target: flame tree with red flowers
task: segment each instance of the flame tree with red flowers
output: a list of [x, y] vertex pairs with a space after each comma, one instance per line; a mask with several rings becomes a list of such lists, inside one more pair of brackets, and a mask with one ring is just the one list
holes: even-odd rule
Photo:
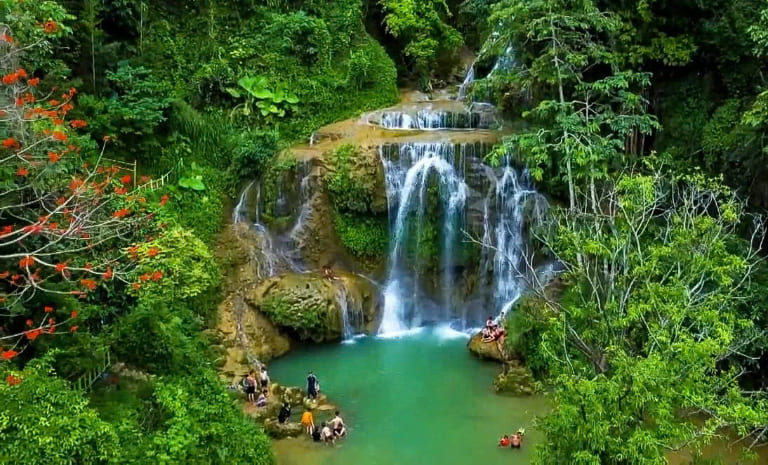
[[[131, 174], [106, 159], [107, 139], [98, 143], [80, 132], [89, 125], [86, 121], [69, 117], [78, 95], [75, 88], [62, 89], [46, 83], [45, 71], [36, 67], [36, 53], [50, 49], [51, 39], [65, 32], [65, 27], [54, 19], [47, 19], [25, 28], [18, 38], [10, 24], [0, 24], [0, 182], [0, 351], [1, 360], [11, 360], [23, 352], [31, 342], [41, 337], [76, 331], [79, 326], [77, 309], [80, 303], [103, 286], [123, 286], [131, 283], [131, 274], [137, 263], [127, 255], [127, 249], [151, 231], [153, 211], [145, 197], [128, 192], [133, 186]], [[51, 2], [40, 2], [37, 8], [49, 7], [44, 13], [65, 17], [64, 9], [51, 7]]]

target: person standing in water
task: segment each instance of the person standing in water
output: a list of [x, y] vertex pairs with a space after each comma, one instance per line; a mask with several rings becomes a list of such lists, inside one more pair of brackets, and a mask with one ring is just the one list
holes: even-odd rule
[[311, 436], [313, 435], [315, 429], [314, 425], [313, 416], [312, 412], [308, 409], [306, 409], [302, 415], [301, 419], [301, 423], [305, 428], [307, 434]]
[[316, 399], [318, 392], [318, 382], [316, 377], [312, 371], [310, 370], [307, 377], [307, 396], [311, 399]]
[[335, 417], [331, 421], [331, 425], [335, 436], [340, 438], [346, 435], [345, 425], [343, 420], [340, 416], [340, 412], [338, 410], [335, 413]]

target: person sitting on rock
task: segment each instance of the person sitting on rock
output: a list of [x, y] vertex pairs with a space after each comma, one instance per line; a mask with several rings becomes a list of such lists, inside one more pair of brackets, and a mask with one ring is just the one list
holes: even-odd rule
[[332, 430], [329, 425], [325, 422], [323, 422], [322, 427], [321, 436], [323, 441], [328, 444], [332, 444], [335, 443], [335, 437]]
[[307, 378], [307, 397], [313, 400], [317, 398], [318, 390], [319, 392], [318, 385], [318, 381], [316, 377], [310, 369]]
[[278, 415], [278, 422], [281, 424], [285, 423], [286, 421], [290, 416], [291, 412], [291, 407], [290, 405], [287, 401], [283, 403], [283, 404]]
[[256, 402], [256, 406], [259, 407], [266, 407], [267, 403], [268, 390], [264, 389], [263, 389]]
[[510, 447], [511, 443], [511, 440], [509, 436], [505, 434], [499, 441], [498, 444], [499, 447]]
[[301, 423], [305, 428], [307, 434], [312, 436], [315, 429], [314, 426], [312, 410], [306, 409], [302, 415], [301, 419]]
[[332, 281], [338, 279], [329, 265], [324, 265], [322, 268], [324, 278]]

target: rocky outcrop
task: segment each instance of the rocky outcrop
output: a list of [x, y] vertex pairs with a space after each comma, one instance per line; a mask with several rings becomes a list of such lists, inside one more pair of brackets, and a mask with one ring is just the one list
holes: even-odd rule
[[517, 361], [512, 361], [505, 364], [504, 371], [496, 376], [493, 386], [496, 393], [514, 396], [521, 396], [530, 395], [536, 392], [535, 381], [531, 372], [527, 368]]
[[501, 362], [505, 361], [505, 356], [500, 350], [500, 345], [497, 341], [489, 342], [483, 342], [481, 333], [476, 333], [469, 341], [467, 346], [470, 352], [482, 359], [487, 360], [493, 360]]
[[340, 340], [344, 332], [344, 315], [355, 327], [355, 331], [362, 331], [374, 321], [378, 312], [378, 294], [374, 286], [364, 279], [354, 275], [343, 275], [334, 280], [325, 279], [320, 273], [287, 273], [267, 279], [245, 296], [247, 303], [268, 318], [274, 325], [301, 340], [317, 342]]

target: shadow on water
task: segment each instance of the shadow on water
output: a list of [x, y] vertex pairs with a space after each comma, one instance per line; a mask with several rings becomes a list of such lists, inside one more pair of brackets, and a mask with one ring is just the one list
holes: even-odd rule
[[[309, 368], [318, 374], [323, 391], [340, 406], [349, 430], [349, 437], [333, 448], [312, 443], [306, 438], [277, 441], [275, 447], [279, 465], [308, 464], [443, 464], [450, 463], [527, 464], [539, 435], [533, 427], [534, 416], [546, 411], [547, 401], [542, 397], [512, 398], [494, 395], [491, 386], [492, 377], [498, 372], [498, 365], [477, 361], [465, 350], [466, 339], [453, 332], [425, 328], [421, 333], [398, 339], [363, 338], [354, 343], [300, 350], [272, 363], [271, 372], [276, 381], [286, 384], [303, 385]], [[495, 444], [500, 436], [522, 427], [527, 430], [523, 450], [498, 449]]]

